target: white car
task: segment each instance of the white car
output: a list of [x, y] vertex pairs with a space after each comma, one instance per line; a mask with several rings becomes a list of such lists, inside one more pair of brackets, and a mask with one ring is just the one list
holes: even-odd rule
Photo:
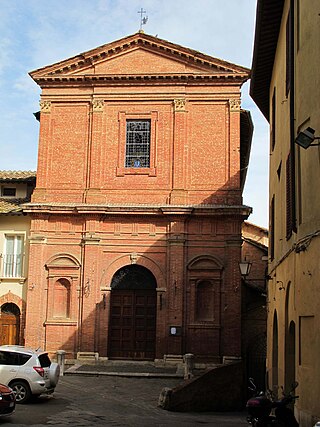
[[12, 388], [15, 394], [17, 403], [24, 403], [32, 396], [38, 396], [42, 394], [49, 394], [53, 393], [58, 382], [60, 373], [60, 368], [58, 364], [51, 362], [47, 352], [34, 350], [22, 346], [10, 345], [0, 346], [0, 382]]

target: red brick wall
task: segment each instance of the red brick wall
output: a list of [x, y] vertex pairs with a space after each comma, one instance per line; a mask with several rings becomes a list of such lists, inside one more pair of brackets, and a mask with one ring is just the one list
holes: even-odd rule
[[[242, 209], [232, 212], [229, 207], [241, 205], [242, 199], [239, 182], [240, 110], [231, 108], [230, 99], [240, 100], [240, 83], [229, 83], [225, 85], [175, 82], [171, 80], [167, 84], [143, 85], [132, 82], [128, 84], [69, 85], [62, 83], [45, 84], [41, 93], [48, 106], [41, 113], [37, 185], [32, 201], [46, 206], [34, 208], [32, 219], [29, 281], [36, 285], [28, 295], [28, 313], [26, 331], [27, 344], [52, 350], [62, 348], [73, 354], [79, 351], [98, 351], [103, 357], [108, 355], [108, 327], [111, 292], [110, 286], [113, 275], [118, 269], [134, 262], [149, 269], [157, 280], [157, 327], [155, 347], [156, 359], [168, 354], [181, 354], [192, 351], [201, 360], [221, 360], [223, 356], [241, 356], [241, 298], [239, 268], [241, 237], [241, 223], [246, 214]], [[145, 73], [193, 72], [195, 65], [162, 57], [143, 50], [136, 50], [109, 61], [100, 61], [95, 67], [95, 73], [135, 73], [143, 68]], [[124, 168], [125, 122], [128, 118], [151, 119], [151, 165], [148, 171]], [[63, 278], [71, 281], [71, 317], [63, 321], [51, 315], [53, 282]], [[211, 320], [199, 321], [195, 316], [198, 280], [208, 279], [214, 288], [214, 313]], [[169, 325], [181, 326], [182, 336], [169, 336]], [[140, 206], [139, 213], [129, 206]], [[90, 205], [84, 213], [84, 203]], [[221, 206], [217, 210], [207, 205]], [[82, 73], [91, 73], [89, 68]]]
[[[49, 222], [43, 221], [48, 226], [48, 230], [38, 229], [38, 233], [45, 233], [48, 241], [31, 244], [30, 282], [35, 284], [34, 289], [28, 293], [28, 312], [27, 331], [28, 345], [46, 347], [50, 352], [61, 347], [72, 354], [78, 350], [87, 351], [98, 350], [103, 357], [107, 355], [108, 320], [109, 313], [110, 295], [109, 287], [114, 273], [120, 268], [131, 263], [130, 254], [137, 253], [137, 263], [146, 267], [153, 273], [157, 281], [158, 288], [164, 289], [162, 296], [162, 308], [158, 303], [157, 316], [157, 358], [162, 358], [164, 354], [179, 354], [183, 352], [193, 352], [201, 359], [219, 360], [224, 355], [240, 356], [240, 282], [238, 262], [240, 254], [240, 244], [235, 233], [234, 221], [227, 223], [221, 220], [202, 219], [170, 222], [163, 219], [147, 218], [142, 216], [134, 217], [129, 220], [123, 217], [102, 220], [96, 217], [94, 239], [88, 238], [85, 246], [81, 248], [81, 227], [72, 227], [72, 217], [58, 218], [54, 214]], [[205, 280], [217, 281], [213, 318], [208, 321], [197, 320], [194, 315], [196, 308], [196, 296], [195, 292], [196, 280]], [[53, 308], [58, 301], [52, 291], [54, 284], [59, 278], [65, 278], [71, 281], [71, 314], [68, 320], [54, 318]], [[63, 255], [74, 256], [83, 266], [83, 273], [80, 269], [58, 264], [50, 268], [50, 259]], [[185, 336], [181, 338], [168, 336], [169, 325], [183, 326]], [[189, 269], [190, 262], [197, 257], [203, 258], [202, 264], [194, 270]], [[88, 286], [91, 290], [81, 300], [79, 288], [81, 279], [84, 287]], [[222, 267], [212, 265], [211, 258], [218, 260]], [[43, 326], [44, 321], [47, 325], [45, 334]], [[97, 330], [97, 321], [100, 325]]]

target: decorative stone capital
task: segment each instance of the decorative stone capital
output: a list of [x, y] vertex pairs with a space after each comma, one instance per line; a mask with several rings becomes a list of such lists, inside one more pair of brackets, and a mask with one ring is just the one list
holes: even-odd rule
[[185, 111], [186, 101], [185, 99], [176, 99], [173, 101], [174, 107], [174, 111]]
[[104, 110], [104, 101], [100, 99], [94, 99], [93, 98], [92, 105], [93, 112], [103, 112]]
[[230, 112], [231, 111], [236, 111], [236, 112], [240, 111], [241, 103], [240, 99], [229, 99]]
[[45, 100], [47, 101], [41, 100], [39, 104], [40, 104], [40, 112], [43, 113], [50, 113], [51, 111], [51, 101]]

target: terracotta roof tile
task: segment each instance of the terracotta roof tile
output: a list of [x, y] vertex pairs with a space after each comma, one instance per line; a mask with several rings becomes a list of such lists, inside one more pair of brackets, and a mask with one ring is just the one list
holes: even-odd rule
[[20, 171], [4, 170], [0, 170], [0, 181], [7, 181], [5, 182], [12, 181], [34, 181], [36, 177], [36, 172], [34, 171]]
[[22, 211], [22, 209], [21, 205], [29, 201], [31, 199], [27, 198], [20, 199], [12, 198], [13, 199], [0, 198], [0, 214], [17, 213]]

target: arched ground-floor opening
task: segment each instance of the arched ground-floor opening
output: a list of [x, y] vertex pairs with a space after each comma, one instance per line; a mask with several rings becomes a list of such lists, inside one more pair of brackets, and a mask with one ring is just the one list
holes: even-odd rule
[[16, 304], [12, 303], [6, 303], [1, 306], [0, 317], [0, 345], [8, 344], [11, 345], [19, 344], [20, 320], [20, 309]]
[[155, 356], [156, 318], [156, 289], [157, 285], [156, 280], [152, 273], [145, 267], [133, 264], [121, 268], [113, 276], [111, 284], [111, 293], [108, 344], [108, 357], [114, 359], [153, 360]]
[[276, 311], [274, 312], [273, 321], [272, 343], [272, 367], [271, 378], [269, 378], [269, 382], [271, 379], [271, 384], [269, 383], [268, 387], [275, 390], [278, 390], [278, 385], [279, 387], [278, 380], [279, 382], [278, 363], [279, 356], [278, 353], [279, 349], [278, 342], [278, 319]]
[[295, 329], [295, 322], [291, 321], [285, 337], [286, 341], [285, 342], [286, 349], [285, 347], [285, 390], [287, 391], [291, 389], [296, 380], [295, 369], [296, 364], [295, 349], [296, 345], [295, 334], [296, 334]]

